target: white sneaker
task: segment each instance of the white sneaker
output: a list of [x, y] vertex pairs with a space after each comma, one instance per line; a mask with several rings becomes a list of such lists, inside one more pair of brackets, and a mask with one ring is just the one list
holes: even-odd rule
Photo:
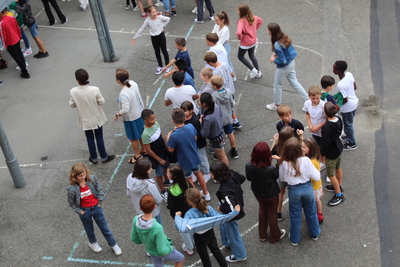
[[261, 71], [258, 71], [257, 75], [254, 77], [259, 78], [263, 77], [262, 76], [262, 75]]
[[203, 24], [205, 22], [203, 21], [198, 21], [197, 18], [193, 20], [195, 21], [195, 22], [199, 24]]
[[122, 251], [118, 245], [116, 243], [116, 245], [112, 247], [112, 248], [114, 252], [117, 256], [122, 254]]
[[326, 167], [327, 166], [323, 163], [320, 163], [320, 171], [324, 170]]
[[283, 239], [286, 235], [286, 230], [284, 229], [280, 229], [281, 235], [279, 239]]
[[158, 75], [162, 73], [162, 67], [158, 66], [160, 67], [157, 67], [155, 74]]
[[164, 6], [163, 2], [157, 1], [154, 5], [159, 7], [160, 6]]
[[190, 256], [194, 254], [193, 249], [188, 249], [184, 243], [182, 245], [182, 249], [186, 254]]
[[250, 72], [249, 77], [252, 79], [256, 77], [258, 73], [258, 70], [255, 68], [253, 68]]
[[167, 74], [171, 72], [171, 67], [170, 67], [166, 69], [165, 72], [166, 74], [167, 72]]
[[[15, 69], [17, 70], [21, 70], [19, 66], [16, 66]], [[25, 65], [28, 66], [29, 66], [28, 62], [25, 61]]]
[[130, 10], [132, 7], [132, 5], [126, 5], [126, 10]]
[[200, 191], [202, 195], [202, 196], [206, 202], [208, 202], [212, 199], [211, 198], [209, 191], [207, 195], [205, 195], [203, 194], [203, 190], [200, 190]]
[[214, 16], [211, 16], [209, 17], [211, 21], [215, 21], [215, 20]]
[[29, 46], [29, 48], [25, 48], [22, 52], [23, 52], [24, 57], [28, 56], [32, 54], [32, 50]]
[[205, 174], [203, 175], [206, 183], [211, 179], [211, 177], [210, 173]]
[[194, 14], [197, 14], [197, 5], [191, 12]]
[[331, 181], [329, 177], [327, 175], [326, 180], [326, 182], [329, 183], [331, 183]]
[[277, 106], [273, 103], [266, 105], [266, 108], [269, 110], [277, 110]]
[[137, 11], [141, 9], [137, 6], [132, 9], [133, 11]]
[[95, 252], [97, 252], [97, 253], [102, 251], [102, 249], [97, 242], [93, 243], [90, 243], [88, 244], [91, 249]]

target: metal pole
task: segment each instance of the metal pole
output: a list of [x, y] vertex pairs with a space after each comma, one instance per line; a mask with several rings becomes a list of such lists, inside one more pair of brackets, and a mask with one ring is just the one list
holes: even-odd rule
[[103, 6], [102, 5], [101, 0], [97, 0], [97, 2], [101, 19], [103, 23], [104, 31], [105, 33], [109, 51], [111, 59], [112, 60], [114, 61], [117, 60], [113, 46], [111, 37], [109, 31], [108, 26], [104, 12]]
[[107, 40], [104, 32], [104, 28], [102, 27], [103, 23], [102, 23], [98, 8], [97, 2], [94, 0], [89, 0], [90, 6], [95, 24], [98, 35], [98, 37], [103, 56], [105, 62], [111, 62], [110, 52], [109, 49], [109, 45], [107, 44]]
[[1, 121], [0, 122], [0, 147], [1, 147], [6, 160], [6, 163], [13, 180], [16, 188], [21, 188], [25, 187], [26, 183], [19, 167], [18, 161], [17, 160], [14, 156], [13, 152], [9, 143], [3, 127]]

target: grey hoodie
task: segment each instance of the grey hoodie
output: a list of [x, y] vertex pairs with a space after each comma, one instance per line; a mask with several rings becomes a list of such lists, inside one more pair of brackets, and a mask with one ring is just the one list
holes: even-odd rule
[[231, 122], [233, 113], [234, 113], [235, 103], [231, 92], [223, 88], [214, 92], [212, 95], [214, 101], [220, 108], [222, 116], [222, 120], [223, 126], [227, 125]]

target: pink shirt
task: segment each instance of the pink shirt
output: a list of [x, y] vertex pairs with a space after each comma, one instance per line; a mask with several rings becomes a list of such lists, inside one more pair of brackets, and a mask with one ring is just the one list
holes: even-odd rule
[[257, 31], [260, 27], [262, 25], [263, 21], [262, 19], [256, 16], [254, 16], [254, 21], [252, 25], [249, 25], [248, 21], [245, 19], [239, 19], [238, 23], [237, 24], [237, 29], [236, 33], [237, 37], [240, 41], [240, 46], [245, 46], [250, 47], [254, 45], [257, 41]]

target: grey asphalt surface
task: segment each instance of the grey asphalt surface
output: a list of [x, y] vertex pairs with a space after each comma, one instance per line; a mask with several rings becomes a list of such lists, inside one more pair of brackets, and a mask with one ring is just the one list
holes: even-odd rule
[[[125, 11], [125, 0], [102, 1], [118, 60], [112, 63], [104, 63], [90, 11], [80, 12], [77, 1], [58, 3], [69, 20], [67, 24], [50, 27], [40, 1], [32, 0], [33, 13], [38, 15], [39, 34], [51, 56], [42, 60], [28, 56], [30, 80], [21, 79], [13, 61], [6, 51], [3, 55], [9, 62], [9, 68], [0, 72], [4, 84], [0, 86], [0, 118], [27, 182], [26, 188], [15, 189], [5, 163], [0, 164], [0, 242], [1, 266], [74, 266], [115, 265], [152, 266], [143, 246], [134, 245], [130, 240], [131, 221], [136, 213], [125, 193], [125, 180], [133, 167], [126, 162], [132, 153], [121, 122], [113, 122], [113, 116], [118, 110], [116, 99], [120, 89], [114, 77], [116, 67], [126, 68], [138, 84], [147, 106], [151, 103], [164, 132], [173, 129], [170, 117], [172, 107], [164, 107], [164, 91], [172, 85], [172, 81], [155, 75], [156, 62], [149, 35], [143, 35], [132, 48], [130, 39], [143, 23], [139, 12]], [[258, 242], [257, 224], [258, 204], [251, 191], [249, 182], [244, 183], [246, 216], [239, 223], [248, 255], [248, 260], [230, 266], [381, 266], [381, 249], [373, 175], [375, 143], [374, 133], [381, 128], [381, 108], [375, 95], [370, 66], [370, 3], [361, 0], [351, 1], [326, 0], [297, 2], [293, 0], [253, 1], [214, 1], [215, 11], [226, 10], [231, 18], [231, 58], [237, 74], [236, 91], [237, 113], [244, 128], [235, 131], [240, 159], [230, 161], [232, 168], [242, 172], [254, 145], [259, 141], [270, 141], [276, 130], [275, 125], [279, 118], [276, 113], [265, 109], [265, 105], [273, 102], [273, 82], [275, 67], [267, 62], [271, 52], [266, 26], [268, 22], [277, 22], [293, 41], [299, 55], [296, 60], [297, 77], [305, 89], [315, 84], [319, 85], [320, 77], [325, 74], [333, 75], [331, 68], [335, 60], [345, 59], [357, 82], [360, 103], [355, 122], [358, 150], [343, 152], [344, 185], [346, 201], [335, 207], [326, 206], [332, 194], [326, 192], [323, 198], [325, 220], [321, 227], [322, 231], [319, 241], [311, 241], [303, 224], [301, 241], [298, 247], [292, 247], [287, 237], [274, 245]], [[109, 225], [123, 251], [122, 256], [115, 256], [99, 232], [97, 238], [104, 251], [97, 254], [91, 251], [78, 216], [68, 206], [66, 195], [69, 171], [73, 163], [83, 161], [99, 179], [107, 194], [103, 206]], [[117, 154], [115, 161], [95, 166], [89, 163], [85, 135], [76, 123], [77, 113], [68, 106], [69, 90], [76, 85], [74, 70], [84, 68], [89, 72], [91, 84], [100, 87], [106, 102], [103, 108], [108, 118], [104, 130], [107, 152]], [[207, 49], [204, 38], [215, 24], [207, 19], [203, 25], [193, 25], [193, 1], [177, 1], [178, 16], [172, 18], [165, 30], [171, 59], [176, 53], [173, 41], [176, 37], [189, 35], [187, 46], [191, 56], [196, 78], [196, 86], [200, 86], [199, 72], [203, 65], [202, 57]], [[238, 43], [234, 34], [237, 17], [236, 6], [243, 2], [248, 3], [255, 14], [265, 20], [259, 32], [259, 44], [256, 51], [263, 77], [255, 80], [248, 79], [246, 69], [236, 58]], [[292, 108], [293, 117], [306, 124], [301, 98], [286, 82], [282, 101]], [[181, 240], [173, 226], [172, 220], [163, 204], [162, 211], [166, 232], [180, 250]], [[185, 266], [201, 266], [197, 253], [186, 258]], [[208, 186], [212, 196], [210, 205], [217, 206], [215, 194], [219, 186], [209, 182]], [[289, 229], [288, 207], [286, 203], [280, 227]], [[33, 40], [29, 37], [35, 54], [37, 49]], [[223, 255], [229, 255], [230, 251], [223, 248]]]

